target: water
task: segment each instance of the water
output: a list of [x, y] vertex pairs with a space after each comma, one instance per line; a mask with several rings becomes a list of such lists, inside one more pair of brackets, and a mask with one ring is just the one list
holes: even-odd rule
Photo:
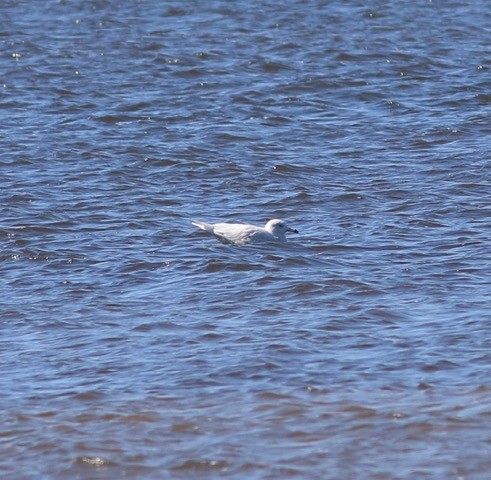
[[[490, 11], [486, 2], [245, 1], [5, 1], [0, 6], [1, 217], [0, 472], [3, 479], [217, 479], [341, 479], [483, 479], [491, 476], [490, 233]], [[285, 246], [236, 247], [222, 244], [194, 229], [190, 220], [262, 222], [282, 217], [301, 233]]]

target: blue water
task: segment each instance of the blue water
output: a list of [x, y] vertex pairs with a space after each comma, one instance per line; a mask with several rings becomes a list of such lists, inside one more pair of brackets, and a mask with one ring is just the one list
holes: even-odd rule
[[[0, 474], [3, 479], [308, 479], [485, 479], [491, 475], [491, 250], [490, 246], [491, 12], [486, 2], [244, 1], [6, 1], [0, 5], [0, 198], [0, 368]], [[262, 225], [270, 218], [282, 218], [299, 231], [288, 243], [238, 247], [221, 243], [190, 225], [192, 220], [244, 222]]]

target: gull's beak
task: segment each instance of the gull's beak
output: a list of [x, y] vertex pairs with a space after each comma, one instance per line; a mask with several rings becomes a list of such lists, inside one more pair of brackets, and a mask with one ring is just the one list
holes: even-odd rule
[[298, 234], [299, 233], [297, 229], [288, 228], [287, 231], [289, 231], [289, 232]]

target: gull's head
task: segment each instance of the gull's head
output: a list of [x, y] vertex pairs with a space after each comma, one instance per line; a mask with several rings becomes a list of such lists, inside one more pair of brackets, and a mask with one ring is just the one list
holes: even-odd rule
[[276, 237], [281, 241], [286, 241], [286, 233], [289, 232], [294, 233], [298, 233], [298, 231], [289, 227], [283, 220], [277, 219], [273, 219], [268, 221], [264, 229]]

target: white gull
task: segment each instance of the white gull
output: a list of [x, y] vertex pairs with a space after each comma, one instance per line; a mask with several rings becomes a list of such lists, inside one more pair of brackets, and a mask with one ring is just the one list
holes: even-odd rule
[[199, 221], [194, 221], [191, 223], [208, 233], [215, 236], [222, 242], [231, 243], [238, 245], [242, 245], [252, 243], [261, 243], [274, 241], [279, 242], [286, 242], [286, 232], [299, 233], [296, 229], [289, 228], [283, 220], [273, 219], [266, 223], [265, 227], [260, 227], [248, 224], [220, 223], [212, 224]]

